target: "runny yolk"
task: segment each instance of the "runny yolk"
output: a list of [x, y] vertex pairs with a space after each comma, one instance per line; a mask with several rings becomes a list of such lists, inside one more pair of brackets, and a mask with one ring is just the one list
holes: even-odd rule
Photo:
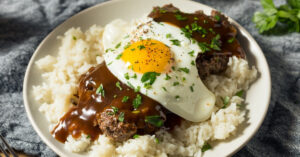
[[122, 60], [126, 62], [129, 62], [130, 64], [129, 68], [136, 72], [140, 73], [153, 72], [162, 73], [166, 72], [171, 68], [172, 64], [172, 56], [170, 50], [170, 48], [163, 43], [159, 41], [151, 39], [146, 39], [148, 40], [141, 40], [131, 44], [128, 48], [125, 49], [122, 55]]

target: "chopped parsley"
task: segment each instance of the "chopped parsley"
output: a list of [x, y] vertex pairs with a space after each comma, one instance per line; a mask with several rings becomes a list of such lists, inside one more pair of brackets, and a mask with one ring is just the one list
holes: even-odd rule
[[166, 80], [172, 79], [171, 78], [167, 73], [165, 79]]
[[137, 75], [135, 74], [130, 78], [132, 78], [136, 79], [137, 77]]
[[175, 98], [178, 99], [181, 97], [178, 95], [176, 95]]
[[189, 69], [185, 67], [184, 68], [180, 68], [177, 70], [187, 73], [189, 73]]
[[148, 73], [144, 73], [141, 79], [141, 82], [145, 84], [148, 83], [151, 85], [155, 82], [157, 76], [161, 75], [160, 74], [155, 72], [146, 72]]
[[202, 146], [201, 151], [204, 152], [208, 150], [213, 148], [212, 147], [209, 143], [208, 143], [206, 143]]
[[219, 15], [216, 15], [214, 16], [215, 20], [220, 21], [220, 19], [221, 19]]
[[135, 88], [128, 80], [127, 82], [128, 86], [133, 89], [135, 89]]
[[124, 54], [120, 53], [122, 54], [119, 54], [116, 58], [118, 61], [122, 56]]
[[97, 94], [99, 94], [104, 97], [105, 96], [105, 92], [102, 84], [97, 88], [96, 93]]
[[160, 143], [159, 139], [155, 137], [155, 143], [158, 144]]
[[154, 116], [146, 116], [145, 118], [145, 122], [146, 122], [157, 127], [161, 127], [164, 123], [164, 122], [161, 116], [157, 115], [152, 115]]
[[121, 46], [121, 42], [119, 43], [115, 46], [116, 49], [120, 47]]
[[233, 43], [235, 39], [233, 36], [232, 38], [228, 39], [227, 42], [228, 43]]
[[128, 44], [124, 46], [124, 49], [128, 49], [126, 48], [131, 47], [129, 46], [131, 45], [129, 41]]
[[138, 87], [134, 89], [135, 92], [139, 92], [141, 87], [140, 86], [136, 86]]
[[78, 39], [74, 36], [73, 35], [73, 40], [77, 40]]
[[117, 107], [113, 106], [111, 108], [113, 109], [113, 113], [116, 114], [119, 110]]
[[231, 97], [227, 96], [224, 98], [221, 97], [222, 101], [223, 101], [223, 105], [225, 105], [221, 108], [226, 108], [229, 103], [230, 99], [230, 98]]
[[195, 65], [195, 61], [193, 59], [191, 62], [191, 65]]
[[140, 50], [145, 49], [145, 46], [143, 45], [139, 45], [136, 47]]
[[193, 86], [190, 86], [191, 93], [192, 92], [194, 92], [194, 90]]
[[123, 103], [128, 101], [129, 99], [129, 97], [128, 96], [124, 96], [122, 99], [122, 101]]
[[106, 65], [110, 65], [114, 62], [112, 60], [111, 62]]
[[153, 88], [151, 87], [153, 86], [149, 84], [151, 83], [145, 83], [144, 86], [144, 88], [149, 89]]
[[166, 13], [167, 11], [165, 9], [161, 8], [159, 10], [160, 13]]
[[135, 139], [139, 138], [141, 136], [137, 134], [136, 134], [132, 137]]
[[173, 45], [180, 46], [180, 41], [176, 39], [172, 39], [174, 40], [169, 40], [171, 41]]
[[167, 89], [164, 87], [162, 87], [163, 90], [167, 92]]
[[171, 38], [172, 36], [169, 32], [167, 35], [166, 33], [166, 38]]
[[206, 53], [204, 52], [210, 51], [210, 48], [208, 48], [208, 44], [204, 42], [203, 43], [199, 42], [198, 41], [198, 45], [202, 51], [202, 53]]
[[140, 106], [142, 102], [142, 98], [140, 94], [137, 94], [136, 98], [133, 100], [133, 105], [134, 109], [136, 109]]
[[125, 79], [128, 80], [130, 79], [128, 78], [130, 78], [128, 73], [125, 73], [124, 76]]
[[109, 49], [106, 49], [105, 53], [106, 51], [106, 53], [110, 51], [115, 51], [111, 48], [107, 48]]
[[238, 91], [235, 95], [235, 96], [242, 97], [244, 93], [244, 90], [242, 90]]
[[175, 18], [180, 21], [187, 20], [187, 17], [183, 17], [182, 15], [178, 14], [177, 15], [176, 13]]
[[92, 137], [89, 135], [88, 134], [86, 138], [89, 139]]
[[175, 82], [174, 81], [173, 86], [175, 86], [179, 85], [179, 82]]
[[187, 53], [192, 57], [194, 57], [194, 50], [189, 52]]
[[120, 88], [118, 89], [121, 90], [122, 90], [122, 88], [119, 81], [117, 82], [116, 83], [116, 87]]
[[135, 48], [132, 48], [131, 51], [135, 51]]
[[221, 47], [221, 44], [219, 40], [220, 40], [220, 34], [218, 34], [212, 39], [210, 47], [215, 50], [220, 51], [221, 50], [220, 45]]
[[120, 112], [118, 119], [120, 122], [124, 122], [124, 116], [125, 116], [124, 112]]

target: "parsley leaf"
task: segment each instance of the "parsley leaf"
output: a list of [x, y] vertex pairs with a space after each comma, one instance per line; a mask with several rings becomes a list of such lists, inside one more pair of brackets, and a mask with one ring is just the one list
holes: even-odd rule
[[113, 113], [116, 114], [119, 110], [117, 107], [113, 106], [111, 108], [113, 109]]
[[155, 116], [146, 116], [145, 118], [145, 122], [146, 122], [153, 125], [157, 127], [161, 127], [164, 123], [164, 122], [161, 116], [157, 115], [153, 115]]
[[122, 88], [120, 84], [120, 82], [116, 82], [116, 87], [120, 88], [118, 89], [121, 90], [122, 90]]
[[150, 86], [151, 85], [155, 82], [157, 76], [161, 75], [160, 74], [155, 72], [146, 72], [148, 73], [144, 73], [141, 79], [141, 82], [144, 83], [148, 82]]
[[128, 96], [124, 96], [122, 99], [122, 101], [123, 103], [128, 101], [129, 97]]
[[187, 20], [187, 17], [183, 17], [183, 16], [179, 14], [175, 14], [175, 18], [178, 20], [183, 21], [183, 20]]
[[176, 39], [172, 39], [174, 40], [169, 40], [171, 41], [173, 45], [180, 46], [180, 41]]
[[212, 149], [211, 145], [208, 143], [206, 143], [202, 146], [201, 151], [203, 152], [208, 151], [206, 150]]
[[184, 68], [180, 68], [177, 70], [184, 72], [188, 74], [189, 73], [189, 69], [185, 67]]
[[142, 102], [142, 98], [140, 94], [137, 94], [136, 98], [133, 100], [133, 105], [134, 109], [136, 109], [140, 106]]
[[102, 84], [97, 88], [96, 93], [96, 94], [100, 94], [103, 98], [105, 96], [105, 92]]
[[121, 112], [119, 115], [118, 119], [120, 122], [124, 122], [124, 116], [125, 116], [124, 112]]

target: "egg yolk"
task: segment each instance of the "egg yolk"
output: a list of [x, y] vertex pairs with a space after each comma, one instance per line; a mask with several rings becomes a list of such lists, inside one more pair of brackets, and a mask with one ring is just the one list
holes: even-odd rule
[[163, 43], [159, 41], [151, 39], [146, 39], [148, 40], [141, 40], [131, 44], [130, 46], [125, 49], [121, 57], [123, 61], [131, 63], [129, 64], [131, 65], [127, 68], [131, 68], [134, 71], [140, 73], [153, 72], [162, 73], [167, 72], [170, 68], [172, 64], [172, 56], [170, 50], [170, 48]]

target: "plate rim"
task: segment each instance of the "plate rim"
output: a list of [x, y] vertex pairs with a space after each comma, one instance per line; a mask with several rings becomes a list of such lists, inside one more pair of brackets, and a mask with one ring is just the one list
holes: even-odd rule
[[[109, 1], [101, 2], [85, 9], [73, 15], [58, 25], [49, 33], [47, 35], [39, 44], [38, 46], [33, 53], [27, 66], [26, 71], [24, 76], [23, 87], [22, 94], [23, 92], [23, 100], [26, 112], [27, 117], [29, 120], [35, 131], [45, 144], [48, 146], [56, 153], [60, 156], [66, 156], [64, 155], [66, 154], [61, 151], [44, 136], [42, 132], [39, 128], [32, 115], [32, 113], [29, 106], [30, 106], [28, 100], [29, 94], [27, 93], [28, 89], [28, 80], [30, 71], [31, 71], [36, 57], [41, 48], [45, 43], [50, 36], [66, 23], [70, 21], [80, 15], [102, 6], [116, 3], [120, 1], [126, 1], [124, 0], [111, 0]], [[271, 75], [269, 66], [265, 56], [261, 48], [256, 41], [248, 31], [237, 22], [233, 19], [225, 14], [224, 15], [228, 18], [230, 22], [237, 26], [237, 29], [244, 33], [253, 43], [258, 49], [259, 53], [261, 53], [263, 58], [262, 58], [266, 65], [266, 68], [268, 84], [267, 103], [265, 107], [266, 108], [262, 116], [262, 117], [252, 132], [248, 135], [247, 139], [243, 141], [243, 144], [239, 145], [235, 150], [228, 154], [225, 155], [227, 156], [231, 156], [237, 152], [245, 146], [253, 137], [257, 132], [261, 126], [264, 121], [270, 105], [271, 97], [271, 89], [272, 91], [271, 84], [272, 84], [271, 79]], [[212, 7], [202, 3], [190, 0], [185, 0], [188, 2], [194, 3], [199, 5], [200, 4], [204, 6], [213, 10], [217, 10], [216, 9]]]

